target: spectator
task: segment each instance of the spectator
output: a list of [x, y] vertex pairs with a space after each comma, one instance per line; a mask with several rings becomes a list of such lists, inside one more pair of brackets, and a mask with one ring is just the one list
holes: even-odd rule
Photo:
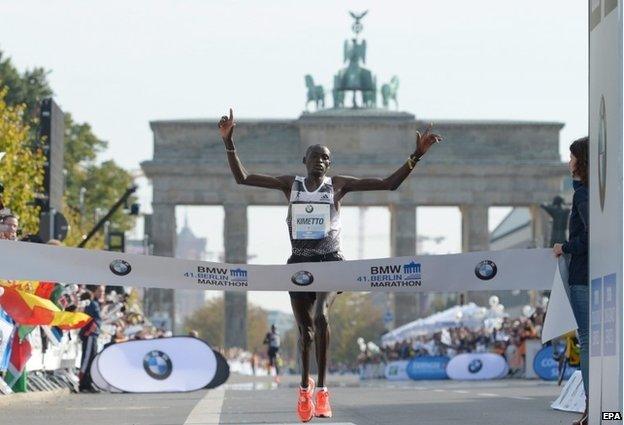
[[[581, 360], [580, 364], [585, 394], [589, 395], [589, 315], [588, 238], [589, 224], [588, 161], [589, 139], [586, 137], [575, 141], [570, 145], [570, 154], [569, 169], [572, 175], [574, 191], [572, 206], [569, 222], [569, 240], [562, 244], [554, 244], [553, 252], [558, 257], [567, 253], [570, 257], [568, 283], [570, 291], [570, 301], [575, 318], [578, 325], [578, 335], [581, 348]], [[573, 423], [576, 425], [583, 425], [588, 423], [588, 399], [586, 399], [586, 408], [581, 418]]]
[[79, 375], [79, 390], [82, 392], [95, 392], [92, 385], [92, 380], [90, 372], [91, 365], [93, 360], [97, 354], [97, 341], [99, 334], [102, 321], [101, 314], [101, 304], [105, 290], [104, 285], [99, 285], [92, 294], [89, 290], [82, 295], [81, 300], [88, 300], [89, 304], [85, 307], [84, 312], [91, 317], [91, 321], [80, 330], [79, 334], [82, 344], [82, 353], [80, 370]]
[[0, 217], [0, 239], [10, 240], [17, 241], [17, 234], [19, 226], [19, 222], [18, 217], [12, 214], [8, 214]]

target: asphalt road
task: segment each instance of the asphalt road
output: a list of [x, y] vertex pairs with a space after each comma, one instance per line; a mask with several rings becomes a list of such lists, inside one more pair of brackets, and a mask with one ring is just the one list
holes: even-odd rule
[[[279, 387], [263, 379], [250, 382], [248, 378], [234, 377], [227, 385], [218, 389], [188, 393], [150, 394], [59, 394], [24, 396], [0, 396], [0, 424], [41, 425], [111, 425], [262, 424], [295, 424], [296, 378], [285, 379]], [[334, 377], [329, 384], [334, 415], [333, 419], [315, 419], [310, 423], [322, 423], [326, 425], [418, 424], [439, 425], [477, 424], [481, 425], [568, 424], [577, 418], [578, 414], [555, 411], [548, 406], [559, 394], [559, 387], [542, 381], [510, 380], [479, 382], [439, 381], [407, 382], [368, 381], [361, 383], [352, 377]]]

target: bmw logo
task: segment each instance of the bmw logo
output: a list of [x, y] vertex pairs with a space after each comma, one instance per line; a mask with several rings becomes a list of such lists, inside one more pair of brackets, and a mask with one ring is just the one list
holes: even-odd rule
[[291, 280], [295, 285], [302, 286], [306, 286], [311, 285], [314, 279], [313, 275], [309, 272], [307, 271], [299, 271], [292, 276]]
[[314, 211], [314, 207], [311, 205], [307, 205], [305, 209], [306, 212], [308, 213], [312, 213]]
[[599, 114], [600, 116], [600, 120], [598, 132], [598, 182], [599, 196], [601, 211], [604, 211], [604, 206], [606, 194], [607, 152], [607, 134], [606, 111], [605, 99], [603, 95], [601, 98]]
[[479, 359], [475, 359], [470, 362], [468, 366], [468, 369], [470, 373], [475, 374], [479, 372], [482, 369], [483, 365], [482, 361]]
[[489, 260], [484, 260], [477, 264], [475, 268], [475, 274], [479, 279], [484, 280], [491, 280], [496, 276], [497, 272], [497, 266], [493, 261]]
[[123, 276], [128, 275], [131, 271], [131, 265], [127, 262], [123, 260], [119, 259], [118, 259], [111, 262], [109, 267], [112, 273], [118, 276]]
[[154, 379], [159, 380], [167, 379], [171, 375], [172, 369], [172, 363], [168, 355], [158, 350], [153, 350], [146, 354], [143, 360], [143, 366], [146, 373]]

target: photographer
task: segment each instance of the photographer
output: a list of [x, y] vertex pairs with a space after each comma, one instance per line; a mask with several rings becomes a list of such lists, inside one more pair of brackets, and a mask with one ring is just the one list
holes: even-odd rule
[[10, 240], [17, 241], [17, 233], [19, 225], [19, 220], [14, 214], [8, 214], [0, 217], [0, 239]]

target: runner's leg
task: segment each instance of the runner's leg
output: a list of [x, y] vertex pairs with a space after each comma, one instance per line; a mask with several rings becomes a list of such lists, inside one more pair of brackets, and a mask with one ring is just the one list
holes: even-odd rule
[[327, 361], [327, 353], [329, 346], [330, 337], [329, 318], [329, 309], [333, 303], [338, 293], [336, 292], [318, 292], [316, 298], [316, 302], [314, 306], [314, 328], [316, 355], [318, 367], [318, 378], [317, 387], [325, 387], [325, 380]]
[[314, 332], [312, 315], [312, 311], [314, 304], [314, 299], [306, 297], [291, 297], [291, 304], [299, 332], [299, 342], [301, 354], [301, 366], [302, 370], [301, 383], [301, 388], [307, 388], [308, 384], [309, 370], [309, 359], [310, 349], [314, 336]]

